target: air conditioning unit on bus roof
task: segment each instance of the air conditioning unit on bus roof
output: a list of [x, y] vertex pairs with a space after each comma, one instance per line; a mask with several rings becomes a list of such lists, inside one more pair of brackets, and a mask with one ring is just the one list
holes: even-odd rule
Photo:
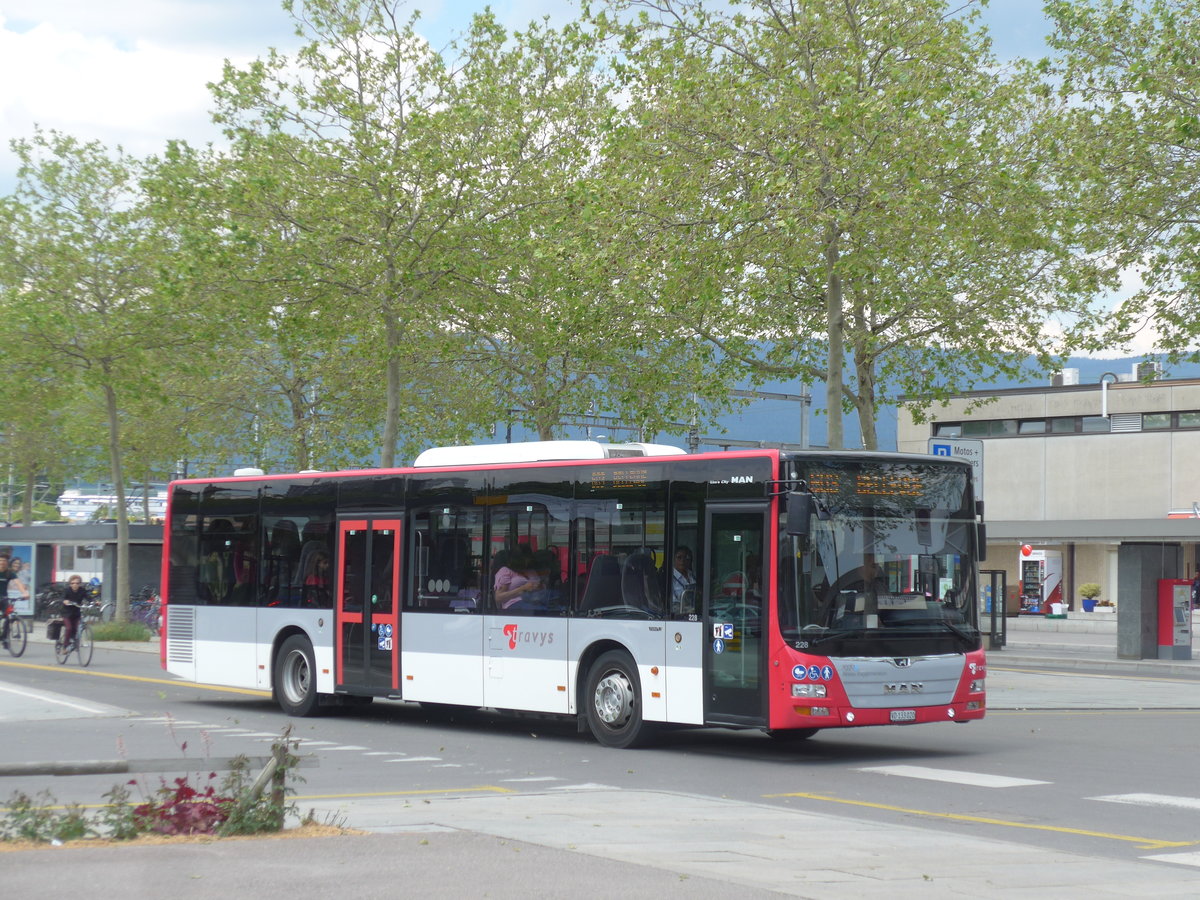
[[586, 460], [622, 457], [635, 457], [681, 455], [686, 451], [668, 445], [638, 443], [610, 444], [587, 440], [562, 440], [431, 448], [419, 454], [413, 463], [413, 467], [431, 467], [567, 460]]

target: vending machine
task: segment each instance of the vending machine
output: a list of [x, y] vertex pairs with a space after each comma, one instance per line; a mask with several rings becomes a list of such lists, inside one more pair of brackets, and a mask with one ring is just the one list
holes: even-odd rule
[[1047, 615], [1064, 613], [1062, 578], [1062, 554], [1058, 551], [1038, 549], [1026, 544], [1021, 547], [1019, 562], [1021, 601], [1021, 613]]

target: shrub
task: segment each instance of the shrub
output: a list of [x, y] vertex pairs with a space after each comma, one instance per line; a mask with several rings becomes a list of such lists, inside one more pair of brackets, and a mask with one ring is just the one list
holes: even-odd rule
[[1087, 599], [1095, 599], [1101, 592], [1101, 588], [1099, 584], [1095, 583], [1084, 583], [1079, 586], [1079, 593], [1082, 598]]
[[[250, 834], [282, 830], [287, 815], [297, 813], [294, 805], [285, 798], [294, 791], [289, 782], [301, 779], [295, 771], [300, 761], [295, 754], [298, 744], [288, 725], [271, 749], [277, 765], [255, 777], [245, 757], [236, 757], [226, 778], [218, 786], [216, 772], [210, 772], [206, 778], [183, 776], [170, 781], [160, 778], [159, 787], [147, 796], [137, 779], [115, 787], [104, 795], [109, 801], [90, 821], [80, 806], [74, 804], [61, 809], [47, 791], [33, 798], [18, 792], [9, 799], [7, 813], [0, 818], [0, 840], [46, 842], [75, 840], [95, 836], [127, 841], [147, 832], [168, 835], [219, 835]], [[130, 801], [130, 787], [137, 787], [145, 799], [134, 806]]]
[[145, 642], [151, 639], [151, 632], [145, 625], [139, 622], [115, 622], [96, 623], [91, 626], [94, 641], [136, 641]]

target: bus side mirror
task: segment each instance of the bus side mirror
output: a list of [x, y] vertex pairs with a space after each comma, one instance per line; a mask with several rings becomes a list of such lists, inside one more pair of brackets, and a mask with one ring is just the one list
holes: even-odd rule
[[791, 535], [802, 536], [809, 535], [811, 528], [811, 519], [816, 510], [816, 500], [810, 493], [788, 492], [787, 498], [786, 519], [786, 532]]

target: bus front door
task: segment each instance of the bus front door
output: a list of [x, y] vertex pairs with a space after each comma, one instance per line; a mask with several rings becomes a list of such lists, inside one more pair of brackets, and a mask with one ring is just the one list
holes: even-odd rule
[[764, 563], [764, 539], [767, 529], [767, 509], [765, 504], [709, 506], [705, 521], [707, 551], [702, 582], [707, 644], [705, 654], [705, 716], [708, 723], [754, 726], [765, 723], [765, 706], [761, 689], [764, 621], [763, 599]]
[[357, 518], [339, 520], [335, 663], [337, 689], [380, 695], [399, 693], [399, 585], [401, 520]]

